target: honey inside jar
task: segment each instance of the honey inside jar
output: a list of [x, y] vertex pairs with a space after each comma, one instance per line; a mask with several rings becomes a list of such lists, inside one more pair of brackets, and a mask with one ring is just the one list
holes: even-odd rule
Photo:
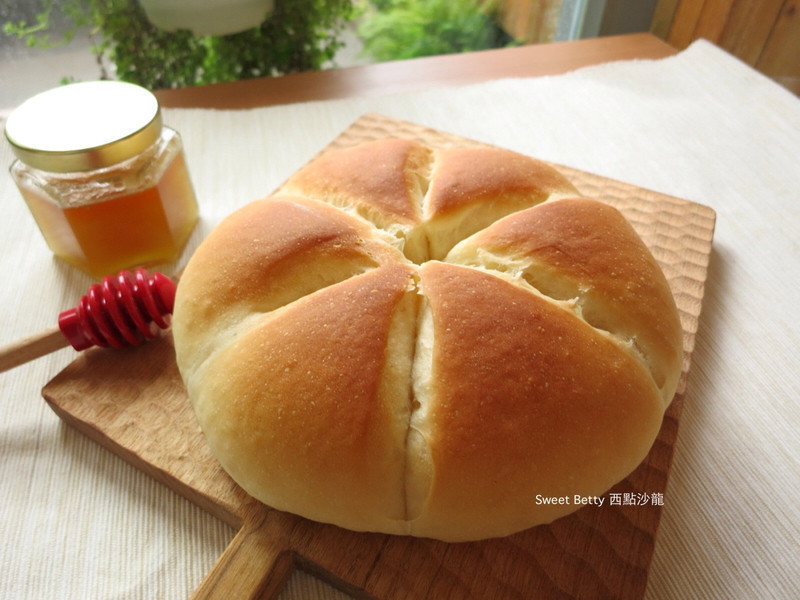
[[[11, 173], [49, 247], [56, 256], [97, 278], [129, 268], [177, 261], [198, 219], [197, 202], [183, 153], [182, 142], [177, 132], [161, 124], [160, 111], [148, 91], [132, 88], [149, 103], [135, 125], [144, 124], [127, 136], [124, 126], [106, 134], [114, 139], [104, 144], [82, 144], [77, 151], [64, 150], [47, 136], [48, 131], [37, 123], [38, 138], [22, 127], [12, 128], [13, 135], [19, 130], [34, 142], [24, 146], [6, 130], [6, 134], [19, 158], [11, 167]], [[86, 135], [85, 129], [61, 134], [61, 145]], [[101, 96], [108, 88], [104, 85], [99, 88]]]
[[[152, 184], [129, 192], [121, 185], [108, 182], [121, 176], [130, 166], [125, 165], [108, 173], [95, 194], [101, 197], [91, 202], [70, 202], [68, 198], [58, 204], [41, 191], [33, 180], [21, 179], [20, 190], [52, 252], [67, 262], [97, 278], [134, 266], [149, 266], [177, 260], [198, 219], [197, 202], [182, 152], [161, 158], [167, 165]], [[83, 197], [93, 195], [86, 190], [90, 185], [85, 181], [80, 186]], [[63, 188], [76, 187], [76, 182], [61, 182]], [[118, 187], [123, 187], [123, 193], [118, 193]]]

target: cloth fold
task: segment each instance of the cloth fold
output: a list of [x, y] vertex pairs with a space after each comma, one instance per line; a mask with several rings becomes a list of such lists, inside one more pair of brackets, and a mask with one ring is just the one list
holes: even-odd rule
[[[800, 598], [800, 571], [796, 541], [800, 536], [800, 510], [791, 495], [799, 486], [800, 374], [795, 353], [800, 341], [794, 314], [800, 270], [800, 99], [708, 42], [699, 41], [672, 58], [609, 63], [558, 76], [507, 80], [403, 94], [316, 102], [239, 111], [164, 109], [165, 122], [181, 132], [203, 216], [177, 269], [206, 234], [231, 211], [270, 192], [362, 114], [375, 112], [453, 133], [710, 206], [717, 212], [717, 225], [704, 305], [646, 598]], [[0, 478], [5, 500], [0, 507], [0, 528], [7, 543], [0, 550], [0, 598], [188, 598], [235, 532], [62, 424], [40, 398], [40, 388], [75, 356], [68, 348], [0, 376]], [[0, 345], [52, 325], [59, 311], [73, 304], [92, 281], [51, 257], [10, 177], [0, 177], [0, 193], [6, 217], [0, 225], [0, 271], [3, 281]], [[308, 575], [296, 573], [281, 598], [346, 598]], [[0, 163], [11, 164], [10, 148], [0, 146]]]

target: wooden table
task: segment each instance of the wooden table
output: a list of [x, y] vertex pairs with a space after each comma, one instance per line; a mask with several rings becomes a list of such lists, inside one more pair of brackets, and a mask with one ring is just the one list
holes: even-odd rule
[[675, 54], [676, 50], [652, 34], [643, 33], [609, 37], [422, 58], [311, 72], [209, 85], [156, 91], [159, 101], [164, 107], [238, 109], [359, 96], [369, 96], [412, 91], [431, 87], [461, 85], [508, 77], [528, 77], [559, 74], [585, 66], [618, 60], [663, 58]]
[[[794, 312], [792, 293], [760, 294], [752, 290], [779, 290], [800, 277], [800, 262], [791, 260], [800, 231], [794, 190], [800, 189], [800, 174], [794, 164], [800, 151], [800, 103], [741, 62], [701, 43], [666, 61], [595, 70], [587, 77], [536, 78], [606, 61], [667, 56], [675, 52], [656, 38], [645, 34], [401, 62], [161, 93], [165, 106], [279, 106], [253, 111], [169, 111], [170, 123], [183, 133], [205, 204], [205, 230], [256, 194], [269, 191], [367, 110], [405, 118], [563, 163], [699, 202], [718, 211], [718, 221], [674, 462], [645, 597], [800, 598], [800, 567], [795, 559], [800, 520], [790, 490], [800, 488], [800, 472], [795, 468], [800, 452], [800, 381], [795, 358], [799, 332], [786, 317]], [[122, 596], [184, 598], [192, 591], [233, 535], [231, 529], [58, 422], [41, 400], [41, 387], [76, 357], [67, 349], [22, 366], [0, 377], [0, 479], [3, 483], [0, 532], [7, 543], [0, 552], [0, 598], [118, 597]], [[10, 177], [0, 178], [0, 198], [6, 199], [0, 235], [1, 312], [4, 343], [43, 329], [88, 286], [84, 277], [52, 259]], [[489, 83], [479, 94], [463, 95], [452, 86], [512, 75], [526, 75], [525, 80]], [[299, 573], [292, 591], [311, 590], [305, 598], [323, 598], [316, 582]], [[247, 152], [268, 153], [266, 173], [253, 178]], [[508, 580], [508, 562], [488, 553], [496, 581]], [[298, 132], [292, 144], [275, 144], [267, 134], [274, 128]], [[397, 568], [413, 575], [432, 555], [421, 552]], [[458, 551], [448, 554], [452, 572], [470, 577]], [[549, 139], [542, 141], [525, 133], [546, 119]], [[594, 99], [615, 111], [596, 121]], [[434, 96], [451, 100], [445, 111], [424, 102]], [[13, 156], [7, 144], [0, 144], [0, 163], [10, 165]], [[339, 101], [306, 106], [299, 101], [340, 97]], [[521, 129], [502, 129], [519, 112]], [[583, 142], [607, 134], [599, 148]], [[565, 106], [549, 101], [553, 92], [564, 98]], [[380, 564], [398, 565], [387, 551]], [[537, 112], [529, 112], [530, 96], [536, 96]], [[575, 122], [558, 118], [575, 109]], [[388, 98], [377, 94], [411, 90]], [[442, 86], [424, 94], [414, 89]]]

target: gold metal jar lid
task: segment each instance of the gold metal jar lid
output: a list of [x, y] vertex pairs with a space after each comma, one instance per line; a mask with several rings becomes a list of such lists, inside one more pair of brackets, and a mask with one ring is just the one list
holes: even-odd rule
[[41, 170], [60, 173], [92, 170], [115, 164], [139, 154], [158, 139], [162, 130], [162, 119], [157, 99], [151, 92], [137, 85], [118, 81], [93, 81], [65, 85], [33, 96], [17, 107], [8, 117], [5, 128], [5, 134], [15, 154], [23, 163]]

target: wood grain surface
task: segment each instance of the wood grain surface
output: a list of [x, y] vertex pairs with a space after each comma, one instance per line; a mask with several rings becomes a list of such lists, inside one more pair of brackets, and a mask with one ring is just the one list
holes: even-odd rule
[[[176, 366], [169, 331], [151, 344], [120, 351], [88, 350], [45, 386], [42, 394], [56, 413], [71, 426], [239, 530], [236, 537], [194, 594], [195, 598], [276, 598], [295, 568], [307, 570], [354, 596], [393, 600], [403, 598], [547, 599], [602, 598], [638, 599], [644, 593], [662, 508], [654, 499], [665, 493], [700, 310], [716, 214], [707, 207], [587, 173], [557, 166], [582, 192], [617, 206], [634, 225], [665, 271], [676, 298], [684, 330], [684, 362], [681, 383], [650, 454], [633, 473], [607, 493], [603, 507], [588, 506], [549, 525], [536, 527], [502, 539], [453, 544], [426, 539], [346, 531], [269, 508], [251, 499], [227, 475], [212, 456], [197, 425]], [[376, 115], [365, 115], [322, 151], [388, 136], [413, 138], [434, 146], [458, 146], [478, 144], [465, 138]]]
[[160, 106], [167, 108], [198, 108], [243, 109], [339, 98], [368, 97], [430, 89], [436, 87], [464, 85], [509, 77], [532, 77], [561, 74], [586, 66], [622, 60], [659, 59], [676, 54], [676, 49], [657, 37], [647, 32], [543, 44], [535, 44], [465, 53], [448, 54], [289, 74], [276, 77], [264, 77], [214, 84], [155, 90]]
[[796, 94], [800, 94], [800, 15], [796, 0], [763, 0], [756, 2], [749, 0], [658, 0], [650, 30], [675, 48], [682, 50], [698, 39], [705, 39], [719, 46]]

